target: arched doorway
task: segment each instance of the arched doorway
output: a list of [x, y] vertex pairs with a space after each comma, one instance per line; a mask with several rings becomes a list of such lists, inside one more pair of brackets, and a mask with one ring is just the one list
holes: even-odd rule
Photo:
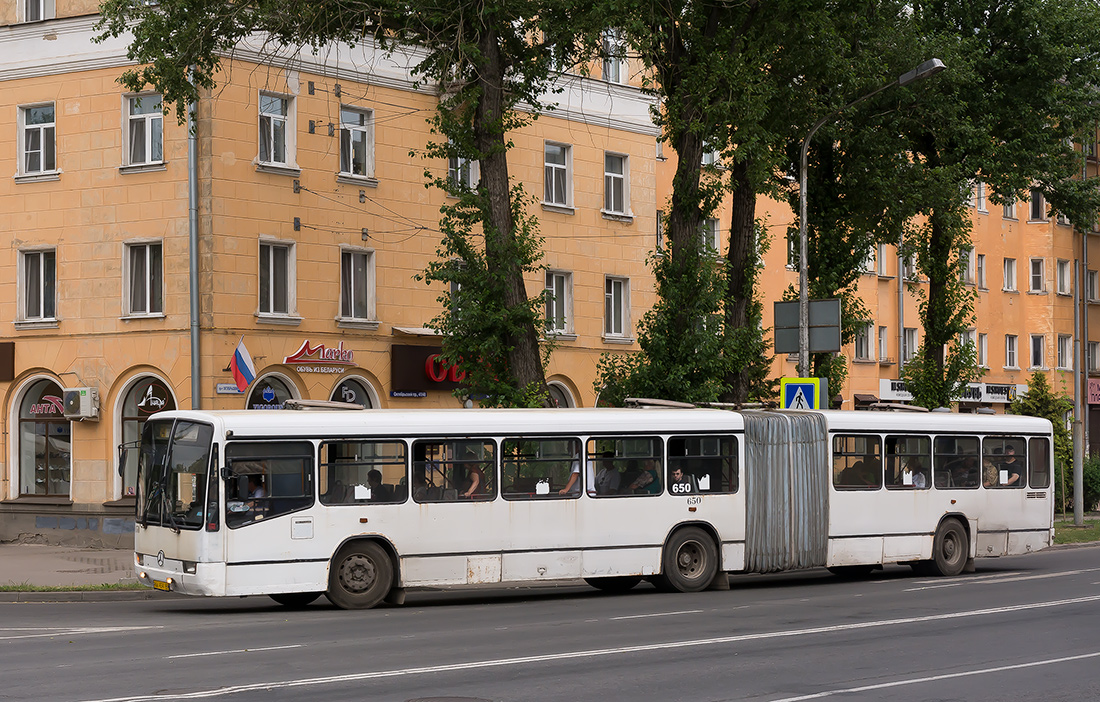
[[[176, 409], [176, 403], [170, 390], [161, 379], [149, 376], [140, 378], [129, 387], [122, 404], [120, 420], [122, 444], [132, 444], [140, 440], [142, 428], [149, 416], [157, 412]], [[139, 452], [134, 450], [124, 452], [125, 461], [122, 467], [122, 482], [121, 491], [123, 496], [134, 496], [136, 492], [136, 476]]]
[[18, 455], [20, 495], [69, 497], [71, 480], [71, 424], [63, 415], [62, 388], [50, 379], [42, 379], [33, 383], [24, 394], [19, 413]]

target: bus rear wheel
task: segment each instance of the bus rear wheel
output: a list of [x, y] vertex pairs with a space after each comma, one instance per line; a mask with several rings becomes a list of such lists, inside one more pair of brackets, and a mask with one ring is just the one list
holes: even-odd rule
[[698, 592], [707, 588], [717, 573], [718, 562], [716, 546], [710, 536], [700, 529], [692, 527], [688, 527], [675, 532], [665, 546], [662, 561], [662, 575], [654, 577], [654, 584], [660, 589], [668, 591], [687, 592]]
[[934, 538], [933, 551], [933, 562], [936, 572], [943, 576], [955, 576], [960, 574], [965, 567], [969, 551], [967, 534], [962, 525], [956, 519], [947, 519], [939, 527]]
[[602, 577], [584, 578], [585, 582], [593, 587], [606, 592], [617, 593], [625, 592], [636, 586], [642, 580], [641, 576], [610, 576], [608, 577]]
[[317, 599], [323, 593], [319, 592], [304, 592], [302, 593], [285, 593], [269, 594], [269, 597], [277, 603], [286, 607], [294, 609], [305, 607]]
[[335, 605], [343, 609], [369, 609], [382, 601], [391, 588], [393, 573], [392, 562], [384, 550], [373, 542], [359, 542], [349, 544], [340, 549], [334, 558], [330, 567], [328, 597]]

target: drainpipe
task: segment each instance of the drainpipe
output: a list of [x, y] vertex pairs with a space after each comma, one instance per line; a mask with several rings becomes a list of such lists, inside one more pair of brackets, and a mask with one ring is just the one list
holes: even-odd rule
[[898, 379], [901, 379], [905, 360], [903, 352], [904, 346], [904, 294], [905, 290], [904, 269], [904, 257], [902, 253], [903, 239], [899, 234], [898, 249], [898, 265], [897, 269], [898, 277], [897, 304], [898, 328], [898, 343], [897, 347], [898, 361]]
[[196, 102], [192, 101], [188, 106], [188, 209], [189, 243], [190, 317], [191, 376], [191, 409], [201, 409], [200, 321], [200, 311], [198, 249], [198, 170]]

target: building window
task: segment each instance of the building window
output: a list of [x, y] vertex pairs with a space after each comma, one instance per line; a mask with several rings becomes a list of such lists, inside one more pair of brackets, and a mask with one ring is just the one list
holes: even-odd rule
[[127, 113], [126, 148], [125, 165], [139, 165], [158, 164], [163, 162], [163, 120], [162, 97], [157, 94], [146, 94], [124, 98]]
[[1056, 285], [1058, 294], [1071, 294], [1071, 278], [1072, 274], [1069, 260], [1058, 260], [1056, 266]]
[[626, 78], [626, 47], [618, 30], [610, 29], [604, 32], [602, 40], [603, 55], [602, 74], [604, 80], [613, 83], [624, 83]]
[[55, 18], [55, 0], [19, 0], [18, 5], [22, 13], [21, 21], [26, 22], [34, 22]]
[[985, 333], [979, 333], [977, 336], [976, 357], [978, 366], [984, 368], [988, 368], [988, 335]]
[[664, 247], [665, 213], [661, 210], [656, 210], [656, 250], [661, 251]]
[[20, 405], [18, 452], [20, 483], [19, 494], [27, 496], [49, 496], [68, 497], [70, 492], [71, 462], [71, 424], [63, 415], [62, 388], [50, 380], [44, 379], [33, 383], [26, 393]]
[[629, 324], [629, 279], [622, 278], [606, 277], [605, 285], [604, 335], [611, 337], [626, 337]]
[[1008, 291], [1016, 291], [1016, 260], [1013, 258], [1005, 258], [1003, 262], [1003, 290]]
[[975, 273], [974, 269], [975, 261], [974, 249], [960, 250], [959, 259], [960, 281], [966, 285], [973, 285], [975, 281]]
[[125, 271], [125, 309], [127, 315], [157, 315], [163, 313], [163, 268], [162, 243], [127, 243], [124, 265]]
[[1016, 335], [1005, 335], [1005, 367], [1013, 369], [1018, 368], [1017, 361], [1017, 341], [1018, 339]]
[[870, 246], [866, 251], [863, 263], [863, 272], [870, 274], [875, 274], [877, 271], [876, 256], [876, 249], [874, 246]]
[[975, 340], [976, 335], [974, 330], [968, 330], [960, 333], [959, 338], [959, 346], [962, 347], [968, 344], [976, 347]]
[[605, 190], [604, 211], [615, 214], [627, 214], [626, 206], [628, 199], [627, 156], [611, 154], [605, 154]]
[[702, 246], [704, 252], [715, 254], [719, 251], [720, 243], [720, 224], [718, 218], [706, 218], [701, 226], [700, 237]]
[[1094, 341], [1089, 341], [1087, 345], [1087, 364], [1088, 372], [1091, 373], [1098, 371], [1098, 363], [1100, 363], [1100, 342]]
[[544, 202], [551, 205], [570, 206], [570, 179], [569, 177], [571, 150], [569, 146], [547, 142], [544, 147]]
[[976, 210], [983, 213], [987, 213], [986, 200], [986, 187], [984, 182], [978, 181], [975, 186], [974, 193], [975, 204]]
[[878, 326], [878, 357], [880, 361], [887, 361], [889, 357], [888, 350], [888, 328], [885, 326]]
[[259, 117], [259, 138], [260, 142], [259, 163], [280, 166], [290, 166], [293, 162], [292, 154], [293, 138], [290, 110], [290, 98], [261, 93], [259, 99], [260, 110]]
[[918, 347], [918, 337], [916, 328], [904, 328], [903, 335], [902, 363], [908, 363], [915, 355]]
[[919, 281], [919, 276], [917, 268], [917, 259], [915, 255], [911, 255], [903, 258], [902, 271], [903, 279], [911, 281]]
[[873, 360], [873, 340], [875, 328], [872, 324], [866, 324], [857, 329], [855, 340], [855, 358], [858, 360]]
[[340, 314], [342, 318], [352, 320], [371, 320], [375, 319], [374, 300], [374, 260], [372, 251], [346, 249], [341, 252], [341, 289]]
[[[121, 420], [122, 440], [123, 444], [135, 445], [140, 440], [143, 427], [149, 416], [159, 411], [176, 409], [175, 401], [168, 387], [159, 378], [145, 377], [132, 385], [123, 402]], [[122, 479], [121, 495], [126, 496], [135, 496], [137, 485], [136, 478], [140, 451], [130, 450], [123, 454], [124, 462], [121, 467]]]
[[255, 380], [246, 402], [246, 409], [283, 409], [286, 401], [297, 397], [290, 385], [278, 376], [272, 375], [267, 375]]
[[450, 156], [448, 162], [448, 181], [458, 192], [475, 189], [479, 181], [478, 161], [458, 156]]
[[876, 259], [878, 276], [887, 276], [887, 268], [886, 264], [887, 260], [887, 245], [881, 242], [877, 247]]
[[548, 333], [563, 334], [571, 333], [571, 311], [572, 305], [571, 294], [572, 282], [570, 273], [558, 271], [547, 271], [545, 277], [545, 288], [544, 293], [545, 299], [546, 329]]
[[52, 320], [56, 318], [56, 252], [52, 250], [22, 252], [22, 281], [21, 289], [22, 303], [21, 308], [23, 321]]
[[987, 289], [986, 278], [986, 258], [984, 254], [975, 254], [975, 283], [979, 289]]
[[1045, 201], [1041, 190], [1037, 188], [1033, 188], [1030, 192], [1030, 203], [1029, 220], [1034, 221], [1046, 221], [1046, 210]]
[[1040, 258], [1032, 258], [1030, 262], [1029, 289], [1032, 292], [1045, 292], [1044, 267], [1044, 260]]
[[372, 400], [375, 394], [365, 381], [355, 378], [346, 378], [335, 388], [330, 396], [330, 400], [352, 404], [356, 404], [367, 409], [372, 408], [375, 404]]
[[1030, 335], [1030, 368], [1035, 369], [1040, 369], [1045, 368], [1045, 335]]
[[1072, 370], [1073, 364], [1072, 339], [1072, 335], [1058, 335], [1057, 358], [1057, 368], [1065, 370]]
[[[340, 174], [369, 178], [374, 176], [374, 123], [372, 111], [348, 107], [340, 107]], [[285, 103], [286, 99], [280, 99]]]
[[259, 250], [259, 310], [261, 314], [289, 315], [293, 307], [294, 289], [293, 283], [294, 277], [293, 245], [261, 242]]
[[1086, 294], [1088, 302], [1097, 302], [1100, 298], [1098, 298], [1098, 294], [1100, 294], [1100, 276], [1098, 276], [1098, 272], [1094, 270], [1090, 270], [1086, 272]]
[[1011, 202], [1006, 202], [1003, 206], [1003, 218], [1008, 219], [1014, 220], [1017, 218], [1016, 213], [1016, 201], [1012, 200]]
[[20, 128], [22, 133], [20, 141], [21, 153], [20, 164], [22, 168], [21, 175], [30, 175], [56, 172], [55, 129], [55, 107], [53, 103], [43, 105], [19, 107]]

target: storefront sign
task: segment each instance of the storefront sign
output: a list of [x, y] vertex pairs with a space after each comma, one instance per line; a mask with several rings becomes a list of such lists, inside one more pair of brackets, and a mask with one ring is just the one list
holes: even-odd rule
[[166, 387], [158, 380], [148, 380], [144, 387], [139, 386], [135, 388], [137, 400], [136, 406], [140, 415], [149, 415], [163, 410], [170, 406], [171, 402]]
[[[957, 402], [974, 403], [992, 403], [1009, 404], [1019, 396], [1026, 394], [1027, 386], [1018, 384], [976, 383], [970, 383], [962, 392], [960, 397], [955, 398]], [[879, 395], [882, 401], [911, 401], [913, 397], [902, 380], [880, 379], [880, 390]], [[1100, 404], [1100, 395], [1096, 401]]]
[[[284, 364], [299, 364], [303, 366], [311, 366], [315, 368], [337, 366], [355, 366], [354, 353], [351, 349], [345, 349], [341, 340], [337, 348], [330, 349], [323, 344], [312, 346], [307, 338], [296, 352], [284, 358]], [[322, 370], [314, 370], [306, 372], [344, 372], [340, 368], [326, 368]]]
[[1087, 400], [1088, 404], [1100, 404], [1100, 379], [1089, 378], [1087, 388]]
[[460, 386], [465, 377], [464, 373], [442, 361], [439, 356], [441, 348], [437, 346], [415, 346], [393, 345], [391, 349], [391, 397], [425, 397], [428, 390], [448, 391]]
[[59, 415], [63, 414], [64, 408], [62, 398], [51, 395], [44, 395], [40, 397], [41, 402], [30, 404], [28, 409], [30, 414], [35, 416], [44, 415]]
[[216, 383], [216, 394], [244, 394], [237, 386], [235, 383]]

